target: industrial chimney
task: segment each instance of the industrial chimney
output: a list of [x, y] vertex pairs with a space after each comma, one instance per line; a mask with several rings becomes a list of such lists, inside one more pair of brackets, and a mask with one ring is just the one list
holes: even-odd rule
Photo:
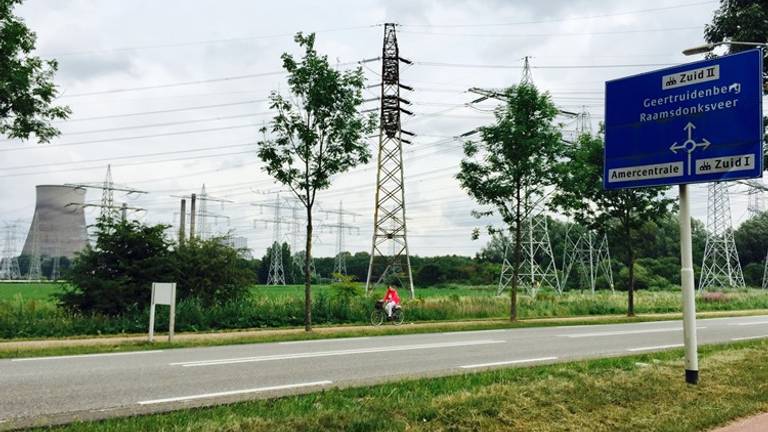
[[36, 206], [32, 223], [22, 251], [22, 255], [33, 255], [35, 238], [38, 244], [37, 250], [40, 256], [64, 256], [71, 259], [87, 245], [87, 234], [85, 218], [83, 207], [86, 189], [69, 186], [57, 185], [37, 185], [36, 190]]

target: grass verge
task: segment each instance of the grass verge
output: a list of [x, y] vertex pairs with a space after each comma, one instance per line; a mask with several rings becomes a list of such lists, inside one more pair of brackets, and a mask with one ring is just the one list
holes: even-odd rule
[[53, 429], [61, 431], [140, 431], [151, 430], [174, 431], [410, 431], [626, 431], [700, 431], [729, 422], [733, 419], [768, 410], [768, 340], [706, 346], [701, 349], [702, 383], [697, 386], [689, 386], [683, 383], [681, 350], [627, 357], [582, 361], [537, 367], [505, 369], [438, 378], [419, 379], [366, 387], [329, 390], [317, 393], [270, 400], [259, 400], [207, 408], [197, 408], [169, 413], [73, 424]]
[[[301, 328], [283, 329], [263, 329], [247, 331], [235, 331], [215, 333], [198, 333], [178, 334], [174, 343], [164, 342], [166, 336], [158, 335], [155, 343], [148, 343], [145, 335], [130, 335], [123, 337], [95, 337], [83, 339], [67, 339], [16, 341], [0, 342], [0, 359], [103, 353], [212, 346], [353, 337], [413, 334], [449, 331], [467, 331], [558, 326], [616, 324], [682, 319], [680, 313], [650, 314], [632, 317], [620, 316], [595, 316], [560, 318], [529, 319], [512, 322], [505, 320], [486, 320], [405, 324], [399, 327], [388, 325], [380, 327], [364, 326], [316, 326], [312, 332], [308, 333]], [[768, 310], [750, 310], [745, 311], [707, 312], [697, 314], [698, 319], [758, 315], [768, 314]]]

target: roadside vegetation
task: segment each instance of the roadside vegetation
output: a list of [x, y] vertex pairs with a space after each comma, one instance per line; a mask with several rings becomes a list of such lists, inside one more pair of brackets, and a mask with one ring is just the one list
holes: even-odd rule
[[701, 431], [768, 409], [768, 340], [725, 345], [704, 346], [701, 351], [702, 382], [696, 386], [686, 385], [681, 376], [683, 354], [680, 350], [637, 356], [575, 362], [538, 367], [505, 369], [438, 378], [410, 380], [368, 387], [329, 390], [311, 394], [245, 402], [208, 408], [189, 409], [165, 414], [132, 417], [96, 422], [73, 424], [52, 429], [63, 431], [136, 431], [153, 430], [176, 431], [240, 431], [319, 431], [336, 430], [359, 431], [510, 431], [569, 431], [612, 432], [645, 430], [676, 432]]
[[[147, 309], [137, 309], [130, 313], [111, 315], [96, 312], [84, 313], [58, 307], [54, 298], [40, 298], [42, 294], [57, 289], [41, 284], [1, 284], [0, 293], [0, 338], [7, 339], [143, 333], [147, 332], [148, 314]], [[221, 304], [208, 304], [193, 298], [181, 300], [177, 308], [176, 329], [180, 332], [292, 327], [304, 324], [303, 314], [304, 300], [303, 286], [270, 287], [256, 286], [250, 289], [250, 295]], [[455, 287], [418, 289], [416, 300], [405, 299], [406, 322], [429, 322], [453, 320], [500, 319], [508, 316], [509, 301], [506, 295], [497, 296], [493, 286]], [[519, 300], [519, 319], [623, 314], [627, 311], [625, 293], [600, 291], [595, 294], [572, 291], [561, 295], [541, 291], [536, 298], [521, 293]], [[317, 325], [367, 324], [378, 291], [372, 296], [365, 296], [359, 283], [354, 290], [343, 290], [337, 285], [316, 286], [313, 295], [313, 320]], [[768, 309], [768, 293], [754, 288], [724, 293], [708, 293], [698, 296], [698, 311], [728, 311]], [[639, 291], [636, 300], [636, 314], [680, 312], [680, 294], [678, 290], [662, 291]], [[159, 308], [157, 329], [167, 326], [167, 308]]]

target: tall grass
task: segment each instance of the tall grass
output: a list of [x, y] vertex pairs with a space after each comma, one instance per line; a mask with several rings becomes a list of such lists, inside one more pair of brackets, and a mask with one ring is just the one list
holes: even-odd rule
[[[0, 338], [60, 337], [65, 336], [134, 333], [147, 332], [148, 310], [136, 311], [115, 317], [92, 314], [77, 314], [60, 309], [50, 301], [27, 299], [17, 295], [14, 299], [0, 301]], [[230, 302], [219, 306], [205, 307], [194, 301], [182, 301], [177, 305], [176, 331], [200, 331], [249, 328], [271, 328], [303, 325], [303, 298], [298, 295], [255, 295], [245, 300]], [[445, 296], [420, 297], [414, 300], [403, 300], [407, 322], [490, 318], [504, 318], [508, 315], [509, 301], [508, 296], [461, 296], [448, 290]], [[600, 292], [596, 294], [573, 292], [560, 295], [543, 292], [534, 299], [526, 295], [519, 296], [519, 316], [523, 318], [581, 316], [626, 313], [626, 293]], [[359, 296], [343, 300], [334, 296], [327, 290], [321, 290], [315, 297], [313, 308], [314, 322], [318, 324], [367, 324], [375, 297]], [[699, 296], [697, 307], [701, 311], [768, 309], [768, 292], [753, 290], [739, 291]], [[680, 311], [680, 291], [657, 292], [641, 291], [636, 294], [636, 313], [662, 313]], [[159, 307], [157, 329], [167, 328], [167, 308]]]

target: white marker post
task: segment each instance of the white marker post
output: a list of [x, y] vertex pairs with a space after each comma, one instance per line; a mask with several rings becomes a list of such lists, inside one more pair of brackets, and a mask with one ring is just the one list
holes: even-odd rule
[[154, 342], [154, 331], [155, 321], [156, 305], [170, 305], [169, 320], [169, 336], [168, 341], [172, 343], [174, 333], [175, 319], [176, 287], [176, 283], [152, 283], [152, 291], [149, 324], [149, 342]]
[[683, 323], [685, 354], [685, 379], [688, 384], [697, 384], [699, 379], [698, 354], [697, 350], [696, 315], [692, 250], [692, 240], [690, 216], [690, 203], [686, 184], [680, 184], [679, 189], [679, 218], [681, 253], [681, 284], [683, 308]]

